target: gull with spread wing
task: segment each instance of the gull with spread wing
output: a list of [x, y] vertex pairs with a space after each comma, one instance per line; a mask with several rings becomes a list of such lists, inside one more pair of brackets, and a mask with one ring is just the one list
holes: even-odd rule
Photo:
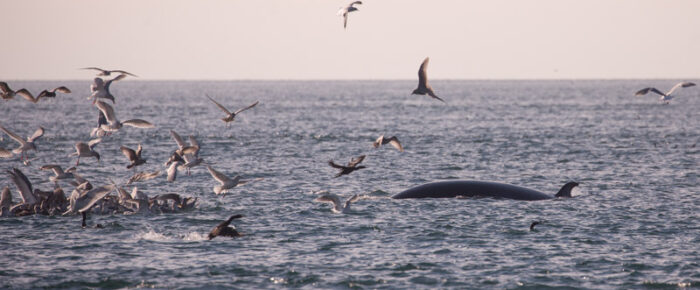
[[12, 132], [0, 125], [0, 129], [4, 132], [14, 140], [19, 143], [19, 146], [11, 151], [15, 154], [21, 154], [20, 160], [27, 159], [26, 154], [29, 150], [37, 150], [34, 142], [44, 134], [44, 128], [40, 127], [35, 131], [33, 135], [29, 137], [25, 140], [16, 134]]
[[418, 74], [419, 80], [418, 87], [411, 93], [413, 94], [424, 95], [428, 95], [433, 98], [441, 101], [445, 104], [445, 101], [437, 96], [435, 94], [432, 88], [428, 83], [427, 70], [428, 65], [429, 61], [429, 57], [426, 57], [419, 69]]
[[244, 111], [252, 108], [258, 105], [259, 101], [257, 101], [250, 105], [244, 108], [238, 110], [232, 113], [225, 107], [207, 95], [207, 99], [208, 98], [219, 108], [225, 113], [228, 115], [226, 116], [227, 117], [220, 119], [226, 123], [227, 127], [230, 127], [230, 122], [234, 122], [236, 115]]
[[661, 96], [659, 100], [665, 102], [667, 105], [675, 96], [671, 95], [676, 89], [681, 88], [691, 87], [696, 85], [695, 83], [689, 82], [679, 82], [667, 92], [665, 93], [664, 93], [653, 87], [649, 87], [642, 89], [635, 93], [636, 96], [644, 95], [651, 91]]

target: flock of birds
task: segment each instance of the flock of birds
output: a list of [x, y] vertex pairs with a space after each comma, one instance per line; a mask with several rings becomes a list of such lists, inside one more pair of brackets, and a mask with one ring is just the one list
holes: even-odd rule
[[[97, 126], [91, 130], [90, 135], [93, 139], [87, 142], [76, 142], [73, 156], [77, 156], [75, 165], [65, 170], [59, 165], [47, 164], [38, 169], [53, 172], [49, 179], [54, 185], [53, 191], [44, 191], [33, 187], [31, 182], [21, 170], [15, 167], [7, 171], [19, 194], [21, 202], [14, 203], [9, 187], [3, 188], [0, 197], [0, 216], [23, 216], [36, 214], [53, 215], [65, 215], [82, 214], [82, 227], [86, 226], [87, 213], [114, 213], [133, 214], [178, 212], [193, 209], [198, 201], [197, 197], [184, 197], [174, 193], [162, 194], [150, 198], [135, 185], [130, 193], [110, 179], [111, 184], [95, 186], [77, 173], [81, 158], [95, 158], [99, 164], [100, 155], [95, 149], [105, 136], [110, 136], [126, 126], [142, 129], [156, 128], [151, 122], [140, 119], [119, 120], [115, 113], [116, 100], [110, 89], [112, 84], [125, 78], [138, 76], [122, 70], [107, 70], [95, 67], [82, 68], [99, 72], [90, 87], [91, 92], [88, 98], [97, 110], [98, 118]], [[205, 165], [210, 175], [219, 183], [212, 189], [216, 195], [223, 195], [237, 187], [262, 180], [262, 178], [245, 180], [238, 176], [230, 177], [216, 170], [199, 156], [200, 144], [193, 136], [189, 136], [187, 143], [174, 129], [169, 131], [177, 147], [165, 162], [167, 182], [175, 182], [179, 170], [185, 170], [188, 176], [192, 168]], [[0, 147], [0, 158], [7, 159], [19, 154], [19, 160], [27, 166], [31, 163], [27, 152], [37, 149], [35, 142], [44, 135], [44, 127], [39, 127], [30, 137], [24, 138], [0, 124], [0, 130], [20, 145], [11, 151]], [[127, 168], [135, 171], [123, 186], [156, 178], [161, 172], [136, 172], [137, 168], [148, 161], [142, 156], [143, 147], [139, 143], [135, 149], [121, 145], [120, 150], [128, 162]], [[56, 98], [58, 93], [72, 93], [66, 86], [43, 90], [36, 97], [26, 89], [13, 90], [6, 82], [0, 82], [0, 97], [6, 101], [19, 96], [35, 104], [43, 98]], [[314, 201], [331, 203], [333, 213], [348, 213], [351, 203], [363, 199], [362, 195], [354, 195], [344, 202], [337, 195], [322, 191]], [[418, 86], [411, 94], [428, 96], [446, 104], [445, 100], [437, 96], [428, 81], [427, 70], [429, 58], [425, 57], [418, 70]], [[215, 227], [209, 234], [209, 240], [218, 236], [238, 237], [242, 235], [229, 224], [243, 215], [234, 215]], [[693, 82], [680, 82], [665, 93], [653, 87], [644, 88], [636, 92], [637, 96], [652, 92], [661, 96], [659, 100], [667, 104], [674, 98], [673, 94], [677, 89], [695, 86]], [[226, 115], [221, 119], [228, 128], [238, 115], [259, 105], [258, 101], [232, 112], [218, 101], [207, 95], [205, 96]], [[338, 171], [336, 178], [364, 168], [361, 164], [366, 156], [362, 155], [352, 159], [344, 166], [331, 160], [327, 163]], [[404, 148], [396, 136], [386, 137], [382, 135], [372, 144], [376, 148], [388, 143], [402, 153]], [[361, 5], [362, 1], [355, 1], [337, 11], [344, 19], [344, 28], [346, 28], [348, 14], [358, 10], [354, 5]], [[68, 182], [75, 188], [67, 198], [59, 182]]]

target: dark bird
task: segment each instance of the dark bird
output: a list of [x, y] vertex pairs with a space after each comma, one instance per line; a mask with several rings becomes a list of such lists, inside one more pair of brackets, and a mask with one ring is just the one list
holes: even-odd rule
[[342, 8], [337, 12], [337, 15], [341, 15], [344, 19], [344, 29], [346, 29], [347, 25], [348, 13], [355, 11], [358, 11], [358, 8], [355, 8], [354, 5], [360, 5], [363, 3], [360, 1], [355, 1]]
[[681, 88], [691, 87], [697, 85], [691, 82], [681, 82], [679, 83], [678, 83], [666, 93], [664, 93], [653, 87], [649, 87], [642, 89], [635, 93], [635, 97], [636, 96], [644, 95], [651, 91], [661, 96], [659, 100], [664, 102], [668, 104], [674, 97], [672, 94], [676, 89]]
[[[84, 211], [80, 214], [82, 214], [82, 228], [86, 228], [87, 226], [86, 220], [87, 218], [87, 211]], [[105, 227], [101, 224], [97, 224], [93, 227], [95, 228], [99, 228], [101, 229]]]
[[44, 90], [38, 95], [36, 99], [43, 98], [55, 98], [57, 94], [56, 93], [56, 92], [67, 93], [71, 93], [71, 90], [64, 86], [60, 86], [49, 91], [50, 90]]
[[98, 76], [110, 76], [112, 72], [113, 73], [116, 73], [128, 75], [135, 77], [139, 77], [138, 76], [128, 72], [121, 70], [107, 70], [95, 67], [87, 67], [81, 69], [86, 69], [99, 71]]
[[209, 233], [208, 238], [210, 240], [218, 236], [235, 237], [243, 236], [238, 232], [237, 232], [235, 228], [228, 226], [235, 219], [242, 218], [243, 215], [238, 214], [232, 216], [227, 220], [223, 222], [218, 225]]
[[402, 153], [404, 150], [397, 137], [396, 136], [392, 136], [388, 138], [385, 138], [382, 134], [373, 144], [374, 147], [377, 148], [382, 145], [389, 144], [390, 144]]
[[534, 231], [535, 226], [541, 223], [538, 221], [536, 221], [532, 223], [529, 228], [531, 230], [529, 231]]
[[426, 57], [419, 69], [418, 74], [419, 80], [418, 87], [411, 94], [425, 95], [429, 95], [431, 97], [441, 101], [445, 104], [445, 101], [437, 96], [435, 94], [431, 86], [429, 85], [427, 75], [427, 68], [429, 61], [429, 57]]
[[354, 171], [357, 170], [362, 169], [367, 167], [363, 166], [357, 166], [364, 160], [365, 156], [366, 155], [362, 155], [358, 157], [353, 159], [349, 162], [347, 166], [344, 166], [336, 164], [331, 160], [327, 163], [331, 166], [335, 168], [340, 169], [340, 172], [335, 176], [336, 178], [345, 175], [349, 174]]
[[260, 101], [257, 101], [247, 107], [238, 110], [232, 113], [226, 108], [224, 106], [217, 102], [213, 99], [211, 97], [207, 96], [213, 103], [225, 113], [228, 115], [226, 117], [221, 119], [221, 120], [225, 122], [228, 128], [230, 126], [230, 122], [234, 121], [236, 115], [244, 111], [252, 108], [256, 106], [259, 102]]
[[142, 148], [141, 144], [139, 144], [136, 150], [136, 151], [127, 147], [123, 146], [120, 147], [120, 149], [124, 155], [125, 156], [129, 159], [130, 163], [131, 164], [127, 165], [127, 169], [131, 169], [132, 168], [140, 165], [146, 163], [146, 159], [141, 158]]

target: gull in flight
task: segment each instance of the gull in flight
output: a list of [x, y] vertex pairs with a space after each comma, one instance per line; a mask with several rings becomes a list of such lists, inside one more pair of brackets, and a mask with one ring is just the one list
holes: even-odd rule
[[218, 225], [209, 233], [208, 238], [210, 240], [218, 236], [235, 237], [243, 236], [233, 227], [228, 226], [234, 219], [238, 219], [243, 217], [243, 215], [238, 214], [232, 216], [226, 221], [222, 222]]
[[390, 137], [385, 139], [384, 135], [381, 135], [373, 144], [374, 148], [378, 148], [379, 146], [387, 144], [390, 144], [402, 153], [404, 150], [397, 137], [395, 136]]
[[221, 184], [216, 186], [212, 190], [218, 195], [223, 193], [224, 194], [229, 190], [236, 187], [241, 186], [247, 183], [250, 183], [262, 180], [262, 178], [259, 178], [251, 180], [241, 180], [240, 176], [236, 176], [232, 179], [225, 175], [217, 171], [210, 166], [207, 165], [207, 168], [212, 177]]
[[340, 169], [340, 172], [335, 176], [336, 178], [345, 175], [349, 174], [354, 171], [357, 170], [362, 169], [367, 167], [363, 166], [358, 166], [364, 159], [367, 156], [363, 155], [353, 159], [349, 162], [347, 166], [338, 165], [331, 160], [327, 163], [331, 166], [335, 168]]
[[38, 95], [36, 99], [42, 98], [55, 98], [57, 94], [56, 93], [56, 92], [67, 93], [71, 93], [71, 90], [64, 86], [60, 86], [49, 91], [50, 90], [44, 90]]
[[127, 147], [123, 146], [120, 147], [121, 152], [129, 159], [130, 163], [130, 164], [125, 168], [130, 169], [143, 164], [146, 163], [146, 159], [143, 159], [141, 156], [142, 151], [142, 147], [140, 143], [135, 151]]
[[28, 137], [26, 141], [24, 139], [12, 132], [0, 125], [0, 130], [4, 131], [7, 135], [20, 144], [20, 146], [11, 151], [15, 154], [21, 154], [20, 160], [27, 159], [28, 161], [28, 157], [26, 157], [26, 152], [30, 150], [37, 150], [34, 142], [44, 134], [44, 130], [41, 126], [36, 130], [32, 136]]
[[78, 166], [81, 157], [95, 157], [99, 163], [100, 158], [100, 154], [93, 149], [97, 144], [101, 142], [101, 139], [92, 139], [87, 144], [83, 142], [77, 142], [75, 146], [75, 152], [68, 156], [78, 156], [78, 160], [76, 162], [76, 166]]
[[101, 125], [101, 129], [108, 132], [118, 131], [124, 125], [126, 125], [138, 128], [154, 128], [154, 125], [146, 121], [139, 119], [133, 119], [121, 122], [116, 118], [114, 110], [112, 106], [106, 103], [101, 101], [97, 101], [96, 104], [98, 108], [104, 115], [106, 119], [106, 121], [110, 124], [106, 125]]
[[120, 75], [116, 77], [105, 82], [102, 78], [94, 78], [93, 85], [92, 83], [91, 88], [92, 94], [87, 99], [93, 99], [93, 104], [100, 98], [108, 99], [115, 103], [114, 97], [110, 91], [110, 87], [113, 81], [118, 81], [126, 77], [125, 73]]
[[636, 96], [644, 95], [651, 91], [661, 96], [659, 100], [665, 102], [667, 105], [674, 97], [672, 94], [676, 89], [681, 88], [691, 87], [697, 85], [691, 82], [680, 82], [675, 85], [675, 86], [671, 88], [668, 92], [664, 93], [653, 87], [649, 87], [642, 89], [635, 93]]
[[86, 69], [99, 71], [98, 76], [110, 76], [112, 72], [113, 73], [116, 73], [133, 76], [134, 77], [138, 77], [138, 76], [122, 70], [107, 70], [95, 67], [86, 67], [81, 69]]
[[426, 95], [426, 94], [431, 97], [441, 101], [445, 104], [445, 101], [437, 96], [435, 94], [431, 86], [428, 84], [427, 69], [429, 61], [429, 57], [426, 57], [419, 69], [418, 74], [419, 79], [418, 86], [411, 94]]
[[225, 122], [228, 128], [230, 126], [230, 122], [234, 121], [236, 115], [244, 111], [252, 108], [256, 106], [259, 102], [260, 101], [257, 101], [247, 107], [238, 110], [232, 113], [222, 105], [207, 95], [207, 99], [208, 98], [227, 115], [226, 117], [221, 119], [221, 120]]
[[178, 149], [173, 153], [168, 161], [165, 165], [170, 166], [168, 170], [168, 181], [174, 181], [177, 173], [177, 167], [172, 167], [172, 163], [177, 161], [182, 163], [181, 166], [187, 170], [187, 175], [190, 175], [190, 169], [201, 164], [204, 160], [198, 156], [200, 146], [194, 136], [189, 135], [190, 146], [187, 145], [177, 132], [170, 130], [171, 135], [172, 137], [178, 145]]
[[344, 29], [346, 29], [347, 25], [348, 14], [351, 12], [356, 11], [359, 9], [353, 6], [356, 5], [361, 5], [363, 1], [355, 1], [345, 6], [347, 7], [342, 7], [337, 13], [337, 15], [341, 15], [344, 19]]
[[340, 199], [337, 195], [330, 193], [324, 192], [321, 196], [317, 197], [314, 201], [319, 202], [325, 202], [334, 204], [332, 209], [331, 209], [333, 213], [347, 213], [351, 211], [350, 207], [351, 203], [355, 202], [361, 199], [361, 196], [357, 194], [354, 195], [348, 199], [343, 203], [342, 203]]

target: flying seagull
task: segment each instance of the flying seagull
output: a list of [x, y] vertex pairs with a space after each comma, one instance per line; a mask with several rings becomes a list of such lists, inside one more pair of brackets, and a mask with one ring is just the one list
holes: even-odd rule
[[87, 144], [83, 142], [77, 142], [75, 146], [75, 152], [68, 156], [78, 156], [78, 160], [76, 162], [76, 166], [78, 166], [81, 157], [95, 157], [99, 163], [100, 158], [100, 154], [93, 149], [97, 144], [101, 142], [101, 139], [92, 139]]
[[429, 61], [429, 57], [426, 57], [419, 69], [418, 74], [419, 79], [418, 86], [411, 94], [426, 95], [426, 94], [431, 97], [441, 101], [445, 104], [445, 101], [439, 97], [435, 95], [435, 94], [432, 88], [428, 83], [427, 70], [428, 65]]
[[53, 98], [57, 96], [56, 92], [67, 93], [71, 93], [71, 90], [64, 86], [60, 86], [55, 88], [51, 90], [43, 90], [37, 97], [37, 102], [39, 98]]
[[208, 98], [227, 115], [226, 117], [221, 119], [221, 120], [225, 122], [228, 128], [230, 126], [230, 122], [234, 121], [236, 115], [244, 111], [252, 108], [256, 106], [259, 102], [260, 101], [257, 101], [247, 107], [238, 110], [232, 113], [222, 105], [207, 95], [207, 99]]
[[26, 156], [26, 152], [30, 150], [36, 150], [36, 146], [35, 146], [34, 142], [44, 134], [44, 130], [41, 126], [36, 130], [32, 136], [28, 137], [26, 141], [24, 139], [12, 132], [0, 125], [0, 130], [4, 131], [7, 135], [20, 144], [20, 146], [11, 151], [15, 154], [21, 154], [20, 160], [25, 159], [29, 159]]
[[123, 146], [120, 147], [121, 152], [129, 159], [130, 163], [126, 168], [129, 169], [133, 168], [142, 164], [146, 163], [146, 159], [143, 159], [141, 156], [142, 151], [142, 147], [140, 143], [135, 151], [127, 147]]
[[340, 169], [340, 172], [335, 176], [336, 178], [345, 175], [349, 174], [354, 171], [357, 170], [362, 169], [367, 167], [363, 166], [358, 166], [364, 159], [367, 156], [363, 155], [353, 159], [349, 162], [347, 166], [338, 165], [331, 160], [327, 163], [331, 166], [335, 168]]
[[651, 91], [661, 96], [659, 100], [664, 101], [667, 105], [674, 97], [672, 94], [675, 90], [682, 87], [683, 88], [695, 86], [697, 84], [690, 82], [679, 82], [666, 93], [664, 93], [653, 87], [649, 87], [642, 89], [635, 93], [636, 96], [644, 95]]
[[[12, 90], [6, 82], [0, 82], [0, 97], [3, 99], [8, 100], [14, 98], [14, 96], [19, 92], [17, 91]], [[25, 89], [21, 89], [20, 91], [23, 90]]]
[[249, 183], [261, 180], [263, 178], [259, 178], [251, 180], [241, 180], [240, 176], [236, 176], [232, 179], [225, 175], [217, 171], [210, 166], [207, 165], [207, 168], [212, 177], [221, 184], [216, 186], [212, 190], [218, 195], [226, 192], [230, 189]]
[[374, 147], [377, 148], [382, 145], [389, 144], [390, 144], [402, 153], [404, 150], [397, 137], [396, 136], [392, 136], [388, 138], [384, 137], [384, 135], [381, 135], [373, 144]]
[[313, 201], [320, 202], [325, 202], [334, 204], [332, 209], [331, 209], [333, 213], [348, 213], [350, 210], [350, 204], [362, 198], [358, 193], [347, 199], [343, 204], [340, 199], [337, 195], [330, 193], [325, 193], [320, 196]]
[[110, 76], [112, 72], [113, 73], [116, 73], [133, 76], [134, 77], [139, 77], [131, 73], [121, 70], [107, 70], [95, 67], [86, 67], [80, 69], [93, 70], [99, 71], [98, 76]]
[[102, 78], [94, 78], [93, 83], [91, 87], [92, 94], [87, 99], [93, 99], [93, 104], [100, 98], [108, 99], [115, 103], [114, 96], [111, 94], [110, 89], [112, 82], [121, 80], [127, 76], [125, 74], [121, 74], [116, 77], [105, 82]]
[[155, 126], [149, 122], [141, 119], [132, 119], [122, 122], [119, 121], [116, 117], [114, 110], [112, 106], [106, 103], [101, 101], [97, 101], [96, 104], [97, 108], [103, 113], [108, 123], [107, 125], [101, 125], [99, 128], [107, 132], [118, 131], [123, 125], [127, 125], [132, 127], [141, 128], [154, 128]]
[[345, 6], [347, 7], [342, 7], [337, 13], [337, 15], [341, 15], [344, 19], [344, 29], [346, 29], [347, 25], [348, 13], [359, 10], [357, 9], [359, 8], [355, 8], [354, 5], [361, 5], [363, 1], [355, 1]]

